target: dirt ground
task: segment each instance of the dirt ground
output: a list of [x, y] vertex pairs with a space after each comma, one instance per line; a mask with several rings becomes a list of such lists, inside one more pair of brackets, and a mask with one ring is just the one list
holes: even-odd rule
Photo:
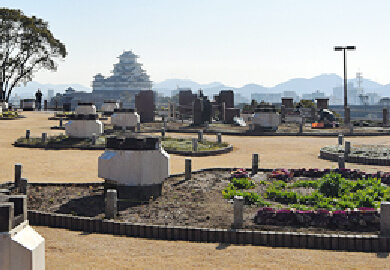
[[[248, 268], [285, 269], [387, 269], [390, 262], [388, 254], [339, 252], [289, 249], [247, 246], [242, 246], [180, 242], [160, 241], [92, 234], [42, 227], [34, 227], [46, 240], [46, 269], [116, 269], [149, 268]], [[53, 113], [35, 112], [24, 112], [25, 119], [0, 121], [0, 182], [12, 181], [14, 174], [14, 163], [23, 163], [23, 176], [31, 182], [93, 182], [102, 181], [97, 176], [97, 160], [103, 151], [62, 150], [63, 151], [19, 148], [15, 148], [11, 145], [15, 139], [25, 135], [25, 130], [30, 128], [32, 136], [41, 136], [41, 132], [47, 132], [49, 136], [65, 131], [50, 130], [50, 126], [58, 125], [58, 121], [46, 120]], [[223, 140], [234, 145], [234, 151], [220, 156], [192, 158], [194, 169], [213, 167], [251, 167], [251, 153], [260, 153], [260, 168], [329, 168], [336, 167], [337, 163], [318, 159], [320, 147], [337, 143], [337, 138], [295, 137], [249, 137], [223, 136]], [[377, 137], [347, 138], [354, 144], [373, 144], [390, 145], [390, 136]], [[184, 157], [171, 155], [171, 173], [184, 172]], [[347, 168], [354, 168], [369, 172], [390, 171], [388, 167], [347, 164]], [[205, 136], [214, 140], [216, 136]], [[175, 134], [174, 136], [187, 136]]]

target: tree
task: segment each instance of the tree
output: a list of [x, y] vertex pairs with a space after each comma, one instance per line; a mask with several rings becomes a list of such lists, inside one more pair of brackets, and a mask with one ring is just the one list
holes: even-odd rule
[[11, 93], [14, 88], [22, 83], [25, 85], [27, 82], [31, 81], [34, 73], [42, 68], [55, 71], [57, 67], [55, 60], [62, 59], [67, 55], [65, 45], [55, 38], [48, 28], [48, 23], [34, 16], [30, 17], [24, 15], [22, 11], [4, 8], [0, 8], [0, 26], [1, 30], [0, 41], [0, 99], [8, 101]]

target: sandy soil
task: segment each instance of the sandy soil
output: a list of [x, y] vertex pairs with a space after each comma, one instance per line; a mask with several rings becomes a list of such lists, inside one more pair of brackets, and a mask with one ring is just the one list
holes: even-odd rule
[[[103, 235], [87, 234], [43, 227], [34, 227], [46, 240], [46, 269], [116, 269], [149, 268], [230, 268], [303, 269], [387, 269], [390, 262], [388, 254], [373, 254], [303, 250], [245, 246], [231, 246], [182, 242], [159, 241]], [[25, 135], [25, 130], [30, 128], [32, 136], [38, 136], [45, 131], [50, 136], [64, 131], [49, 130], [50, 126], [58, 125], [58, 121], [50, 121], [46, 119], [53, 115], [42, 112], [23, 112], [28, 118], [12, 121], [0, 121], [0, 182], [13, 180], [14, 163], [23, 163], [23, 176], [32, 182], [91, 182], [102, 181], [97, 176], [97, 160], [102, 151], [82, 151], [78, 150], [50, 151], [35, 149], [15, 148], [10, 144], [17, 138]], [[283, 167], [288, 168], [306, 168], [313, 167], [322, 168], [337, 167], [336, 163], [318, 159], [319, 149], [324, 146], [337, 143], [337, 138], [281, 137], [247, 137], [223, 136], [223, 139], [234, 145], [235, 149], [231, 153], [215, 157], [205, 157], [193, 158], [193, 169], [211, 167], [251, 167], [251, 153], [260, 153], [260, 167], [269, 168]], [[390, 136], [382, 137], [350, 138], [351, 144], [390, 144]], [[184, 172], [184, 157], [171, 155], [171, 173]], [[371, 166], [347, 164], [347, 168], [357, 168], [365, 171], [374, 172], [378, 170], [390, 171], [390, 167]]]

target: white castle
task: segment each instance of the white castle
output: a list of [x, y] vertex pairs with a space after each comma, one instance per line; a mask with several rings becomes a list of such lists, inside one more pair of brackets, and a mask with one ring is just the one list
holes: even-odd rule
[[152, 90], [152, 84], [149, 75], [146, 74], [146, 71], [142, 69], [142, 64], [136, 62], [139, 56], [135, 55], [132, 51], [126, 51], [121, 55], [119, 57], [119, 63], [114, 65], [113, 75], [106, 78], [102, 75], [100, 73], [94, 76], [94, 80], [92, 84], [93, 91], [114, 91], [118, 90], [122, 91], [127, 90], [133, 91]]

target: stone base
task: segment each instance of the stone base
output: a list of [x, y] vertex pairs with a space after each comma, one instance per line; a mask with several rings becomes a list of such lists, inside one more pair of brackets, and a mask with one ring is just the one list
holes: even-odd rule
[[162, 192], [162, 184], [158, 184], [141, 186], [131, 186], [119, 185], [112, 181], [106, 180], [104, 186], [104, 193], [106, 193], [107, 189], [116, 189], [117, 193], [118, 199], [124, 199], [129, 201], [127, 202], [133, 202], [137, 203], [148, 202], [151, 198], [151, 197], [155, 198], [160, 196]]

